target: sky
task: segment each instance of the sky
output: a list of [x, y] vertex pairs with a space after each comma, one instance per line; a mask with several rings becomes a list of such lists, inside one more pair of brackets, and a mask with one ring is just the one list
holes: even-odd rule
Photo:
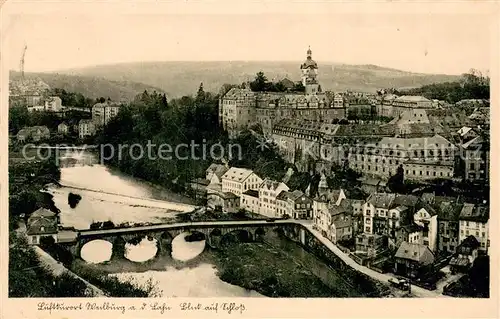
[[49, 71], [113, 63], [151, 61], [298, 61], [304, 60], [306, 50], [310, 45], [315, 61], [353, 64], [372, 64], [421, 73], [461, 74], [472, 68], [484, 71], [489, 69], [491, 50], [491, 20], [477, 14], [423, 14], [394, 14], [340, 13], [330, 12], [323, 14], [170, 14], [166, 12], [98, 14], [100, 12], [66, 13], [62, 11], [57, 14], [42, 13], [13, 15], [5, 28], [9, 69], [18, 70], [23, 47], [26, 43], [25, 71]]

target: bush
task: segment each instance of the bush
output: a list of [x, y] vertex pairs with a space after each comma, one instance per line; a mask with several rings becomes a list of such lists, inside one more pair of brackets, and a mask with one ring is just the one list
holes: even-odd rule
[[81, 196], [77, 194], [71, 193], [71, 191], [68, 195], [68, 204], [71, 208], [75, 208], [81, 199]]

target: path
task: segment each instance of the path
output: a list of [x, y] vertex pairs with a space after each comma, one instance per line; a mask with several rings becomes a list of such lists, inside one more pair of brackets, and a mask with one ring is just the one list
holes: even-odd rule
[[66, 273], [72, 277], [76, 279], [80, 280], [86, 284], [87, 288], [87, 292], [90, 296], [97, 297], [103, 297], [107, 295], [100, 289], [94, 285], [85, 280], [69, 270], [47, 253], [38, 246], [33, 246], [34, 250], [38, 256], [40, 261], [44, 266], [47, 269], [55, 276], [58, 277]]
[[[317, 231], [312, 228], [312, 223], [300, 222], [306, 228], [319, 240], [328, 248], [346, 263], [354, 269], [367, 275], [372, 278], [387, 284], [389, 279], [396, 277], [386, 274], [382, 274], [375, 271], [367, 267], [361, 265], [357, 263], [345, 253], [342, 251], [328, 239], [324, 237]], [[411, 295], [418, 297], [428, 297], [432, 298], [441, 297], [448, 297], [443, 295], [442, 295], [440, 290], [432, 291], [413, 285], [412, 284], [411, 291]]]

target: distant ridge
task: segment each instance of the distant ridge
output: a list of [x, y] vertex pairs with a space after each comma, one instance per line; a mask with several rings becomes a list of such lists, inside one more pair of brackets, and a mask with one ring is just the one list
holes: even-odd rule
[[[113, 81], [131, 81], [159, 88], [163, 90], [173, 97], [191, 94], [195, 94], [201, 81], [206, 91], [218, 92], [221, 86], [226, 83], [240, 84], [245, 81], [252, 80], [258, 71], [263, 71], [270, 80], [287, 77], [297, 82], [300, 78], [300, 62], [248, 61], [209, 61], [205, 62], [173, 61], [166, 62], [143, 62], [102, 65], [77, 69], [61, 70], [57, 72], [72, 75], [97, 77]], [[459, 77], [455, 75], [427, 74], [413, 73], [369, 64], [365, 65], [354, 65], [331, 63], [322, 63], [318, 60], [319, 70], [319, 79], [323, 90], [333, 90], [343, 91], [347, 90], [373, 92], [381, 88], [419, 87], [426, 84], [454, 81]]]
[[[89, 98], [109, 97], [113, 100], [118, 101], [123, 99], [130, 100], [134, 98], [138, 94], [146, 90], [151, 91], [156, 90], [157, 92], [166, 93], [161, 89], [153, 86], [131, 81], [118, 81], [96, 76], [91, 76], [73, 75], [57, 73], [25, 73], [25, 78], [38, 78], [47, 84], [52, 88], [60, 88], [70, 92], [75, 92], [80, 93]], [[19, 80], [21, 76], [20, 72], [10, 71], [10, 80]]]

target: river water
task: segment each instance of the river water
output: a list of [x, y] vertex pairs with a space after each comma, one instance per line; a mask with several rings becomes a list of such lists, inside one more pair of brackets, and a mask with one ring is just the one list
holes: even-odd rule
[[[195, 207], [191, 205], [189, 199], [122, 174], [97, 163], [96, 157], [92, 153], [69, 153], [60, 161], [61, 171], [61, 187], [49, 187], [48, 192], [52, 194], [55, 204], [61, 212], [61, 225], [78, 229], [88, 229], [92, 222], [110, 220], [113, 224], [159, 222], [171, 219], [180, 212], [192, 211]], [[99, 267], [121, 280], [143, 285], [152, 280], [161, 292], [161, 297], [263, 297], [256, 292], [226, 283], [219, 279], [214, 265], [202, 259], [193, 263], [199, 255], [203, 255], [205, 241], [186, 242], [184, 237], [188, 234], [184, 233], [173, 239], [171, 256], [154, 258], [157, 251], [155, 240], [150, 241], [146, 238], [136, 245], [125, 244], [125, 256], [128, 261], [109, 261], [112, 254], [112, 245], [108, 242], [101, 240], [92, 241], [83, 246], [81, 252], [82, 259], [90, 267]], [[82, 197], [75, 209], [68, 205], [68, 195], [71, 191]]]

